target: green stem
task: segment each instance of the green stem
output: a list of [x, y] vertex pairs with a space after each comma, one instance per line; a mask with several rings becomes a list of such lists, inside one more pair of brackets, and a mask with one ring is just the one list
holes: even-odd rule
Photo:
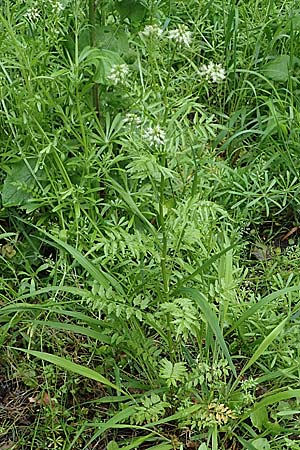
[[218, 434], [217, 425], [215, 425], [213, 429], [212, 436], [212, 450], [218, 450]]
[[96, 22], [96, 0], [89, 0], [89, 15], [90, 35], [90, 45], [91, 47], [95, 47], [96, 45], [96, 27], [95, 29]]
[[[165, 176], [161, 174], [160, 186], [159, 195], [159, 215], [158, 220], [162, 234], [162, 246], [161, 263], [161, 267], [164, 289], [164, 293], [167, 302], [169, 299], [169, 278], [166, 263], [167, 258], [168, 246], [167, 231], [165, 225], [164, 213], [165, 193], [165, 182], [166, 184]], [[170, 59], [169, 69], [167, 79], [164, 88], [164, 94], [163, 99], [165, 110], [163, 120], [163, 127], [167, 121], [168, 109], [168, 99], [167, 95], [171, 76], [171, 69], [175, 55], [176, 48], [174, 48], [173, 52]], [[160, 163], [162, 167], [167, 167], [167, 163], [166, 154], [165, 150], [161, 153]]]
[[[164, 290], [167, 302], [168, 301], [169, 295], [169, 279], [166, 266], [167, 252], [168, 246], [167, 237], [167, 233], [165, 225], [164, 213], [165, 185], [165, 178], [162, 173], [160, 182], [159, 205], [159, 223], [162, 234], [162, 243], [161, 266]], [[166, 160], [166, 156], [164, 152], [161, 157], [161, 163], [165, 168]]]
[[[90, 36], [90, 45], [92, 48], [96, 48], [97, 44], [96, 27], [96, 20], [97, 4], [97, 0], [89, 0], [89, 14]], [[92, 103], [95, 110], [97, 114], [98, 119], [100, 119], [101, 115], [100, 111], [99, 94], [99, 84], [95, 83], [92, 88]]]

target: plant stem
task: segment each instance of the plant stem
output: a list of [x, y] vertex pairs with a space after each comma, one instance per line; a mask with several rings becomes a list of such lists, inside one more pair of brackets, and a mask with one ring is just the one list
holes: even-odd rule
[[[96, 27], [96, 20], [97, 4], [97, 0], [89, 0], [89, 14], [90, 36], [90, 46], [94, 48], [95, 48], [97, 44]], [[95, 83], [92, 88], [92, 103], [95, 110], [97, 114], [98, 120], [101, 117], [99, 99], [99, 84]]]
[[[167, 301], [169, 300], [169, 277], [167, 271], [166, 263], [168, 247], [167, 233], [165, 225], [164, 214], [165, 188], [165, 176], [161, 174], [160, 186], [159, 195], [159, 223], [162, 234], [162, 244], [161, 266], [164, 289], [164, 293]], [[175, 55], [175, 47], [170, 59], [169, 69], [167, 79], [164, 88], [164, 94], [163, 99], [165, 108], [163, 120], [163, 127], [167, 121], [168, 111], [168, 99], [167, 95], [171, 76], [171, 70], [173, 62]], [[167, 167], [166, 151], [164, 150], [161, 154], [160, 163], [162, 167]]]
[[[164, 204], [165, 182], [165, 178], [162, 173], [160, 182], [159, 215], [159, 224], [161, 229], [162, 235], [162, 243], [161, 266], [162, 274], [164, 289], [164, 291], [167, 301], [169, 296], [169, 279], [166, 266], [167, 252], [168, 243], [167, 242], [167, 234], [165, 225], [164, 214]], [[164, 152], [161, 157], [161, 163], [165, 168], [166, 160], [166, 156]]]

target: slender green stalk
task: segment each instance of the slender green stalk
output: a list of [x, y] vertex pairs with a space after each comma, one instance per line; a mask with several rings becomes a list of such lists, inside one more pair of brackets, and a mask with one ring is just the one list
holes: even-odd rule
[[[164, 213], [165, 188], [165, 178], [163, 174], [161, 176], [160, 186], [159, 209], [159, 222], [160, 228], [162, 235], [162, 244], [161, 265], [162, 275], [164, 288], [164, 292], [167, 299], [169, 295], [169, 278], [166, 265], [168, 246], [167, 232], [165, 224]], [[166, 163], [166, 157], [164, 153], [161, 158], [161, 162], [164, 167]]]
[[[97, 43], [96, 26], [96, 22], [98, 2], [97, 0], [89, 0], [89, 14], [90, 36], [90, 46], [96, 49]], [[101, 117], [99, 96], [100, 94], [99, 84], [95, 83], [92, 88], [92, 103], [97, 115], [98, 119]], [[101, 13], [101, 18], [103, 17], [103, 13]]]
[[[168, 241], [167, 232], [165, 224], [164, 214], [165, 194], [166, 182], [165, 177], [162, 173], [161, 175], [159, 193], [159, 221], [160, 228], [162, 235], [162, 246], [161, 263], [161, 267], [164, 289], [164, 293], [168, 302], [169, 296], [169, 277], [166, 264], [167, 257], [168, 251]], [[164, 87], [164, 93], [163, 97], [164, 107], [165, 108], [164, 113], [163, 121], [162, 122], [163, 126], [166, 124], [169, 110], [168, 105], [168, 90], [170, 82], [172, 65], [175, 57], [176, 48], [174, 48], [170, 59], [169, 68], [166, 81]], [[166, 152], [164, 149], [160, 156], [160, 163], [163, 167], [167, 167], [167, 161]]]

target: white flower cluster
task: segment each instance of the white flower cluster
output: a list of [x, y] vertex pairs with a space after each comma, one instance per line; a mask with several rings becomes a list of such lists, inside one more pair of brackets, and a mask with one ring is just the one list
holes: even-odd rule
[[56, 0], [49, 0], [51, 5], [53, 9], [53, 12], [58, 13], [59, 13], [64, 10], [64, 6], [63, 4]]
[[[166, 37], [170, 40], [175, 42], [176, 44], [183, 45], [189, 47], [191, 43], [192, 39], [192, 32], [188, 30], [186, 26], [180, 23], [177, 28], [170, 30], [166, 33]], [[156, 24], [146, 25], [144, 29], [140, 34], [145, 37], [149, 38], [153, 37], [158, 38], [162, 36], [164, 30], [160, 26]]]
[[226, 75], [225, 70], [221, 65], [222, 64], [216, 64], [212, 62], [210, 62], [206, 65], [204, 64], [201, 66], [199, 71], [200, 75], [210, 82], [215, 83], [219, 83], [225, 79]]
[[115, 64], [117, 65], [113, 65], [109, 74], [106, 78], [113, 83], [115, 85], [124, 83], [129, 72], [129, 68], [127, 64]]
[[156, 125], [153, 127], [149, 126], [144, 132], [143, 136], [150, 146], [157, 147], [161, 145], [164, 145], [166, 140], [166, 134], [164, 130], [158, 125]]
[[25, 14], [25, 17], [31, 22], [36, 22], [40, 17], [40, 11], [35, 7], [31, 7], [33, 8], [29, 8]]
[[127, 113], [124, 119], [124, 124], [128, 124], [130, 126], [137, 125], [141, 125], [142, 121], [141, 117], [140, 117], [135, 113]]
[[181, 24], [177, 28], [169, 31], [167, 35], [168, 39], [173, 40], [175, 43], [189, 47], [191, 43], [192, 39], [192, 32], [188, 30], [186, 26]]
[[154, 25], [146, 25], [141, 33], [143, 36], [148, 37], [159, 37], [162, 35], [163, 31], [163, 29], [156, 24], [152, 24]]

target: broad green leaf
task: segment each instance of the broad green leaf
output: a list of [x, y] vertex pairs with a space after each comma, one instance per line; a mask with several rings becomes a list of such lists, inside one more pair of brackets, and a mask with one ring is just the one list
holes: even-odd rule
[[29, 350], [19, 348], [16, 350], [22, 351], [30, 355], [41, 359], [62, 368], [63, 369], [83, 376], [87, 378], [92, 379], [101, 383], [104, 385], [112, 388], [127, 395], [124, 391], [97, 372], [93, 370], [75, 363], [65, 358], [44, 352]]
[[93, 77], [94, 82], [110, 86], [111, 82], [108, 77], [114, 65], [119, 65], [124, 64], [124, 60], [120, 56], [119, 54], [110, 50], [102, 49], [98, 51], [100, 51], [102, 56], [98, 61], [95, 73]]
[[208, 448], [206, 444], [204, 443], [202, 443], [198, 449], [199, 450], [208, 450]]
[[129, 48], [128, 40], [128, 36], [125, 31], [121, 28], [115, 29], [117, 28], [107, 25], [106, 26], [102, 26], [96, 29], [96, 37], [97, 45], [103, 49], [105, 49], [116, 52], [118, 54], [124, 54], [128, 52]]
[[78, 58], [78, 63], [80, 64], [84, 63], [84, 65], [96, 64], [100, 58], [101, 59], [103, 55], [100, 49], [91, 47], [90, 46], [86, 46], [80, 53], [79, 57]]
[[268, 440], [265, 438], [259, 438], [252, 441], [252, 444], [256, 450], [270, 450], [270, 446]]
[[78, 61], [83, 67], [92, 65], [95, 66], [95, 71], [93, 77], [93, 82], [99, 83], [110, 86], [111, 82], [108, 78], [113, 66], [116, 65], [124, 64], [124, 61], [119, 54], [111, 50], [106, 49], [102, 48], [93, 48], [87, 45], [80, 53]]
[[23, 206], [32, 203], [34, 189], [38, 188], [39, 184], [38, 183], [44, 172], [39, 168], [35, 173], [35, 166], [37, 162], [37, 158], [31, 158], [14, 163], [5, 179], [2, 191], [2, 202], [4, 207]]
[[111, 441], [107, 444], [106, 449], [107, 450], [119, 450], [120, 448], [116, 441], [112, 440], [114, 441]]
[[263, 72], [265, 76], [272, 80], [277, 81], [281, 81], [283, 82], [288, 80], [289, 76], [289, 71], [290, 67], [291, 59], [289, 55], [281, 55], [269, 62], [262, 68], [262, 72]]
[[141, 22], [143, 19], [146, 13], [147, 9], [142, 1], [138, 0], [118, 0], [114, 3], [120, 15], [123, 20], [127, 18], [134, 22]]
[[251, 413], [250, 418], [253, 425], [255, 427], [261, 432], [265, 426], [266, 428], [269, 421], [266, 407], [264, 407], [264, 406], [258, 409], [257, 409]]
[[218, 320], [216, 315], [210, 306], [205, 296], [193, 288], [182, 288], [177, 291], [191, 298], [195, 301], [202, 311], [206, 319], [208, 324], [215, 336], [217, 341], [219, 344], [223, 352], [234, 375], [236, 376], [236, 371], [230, 355], [221, 330], [219, 324]]

